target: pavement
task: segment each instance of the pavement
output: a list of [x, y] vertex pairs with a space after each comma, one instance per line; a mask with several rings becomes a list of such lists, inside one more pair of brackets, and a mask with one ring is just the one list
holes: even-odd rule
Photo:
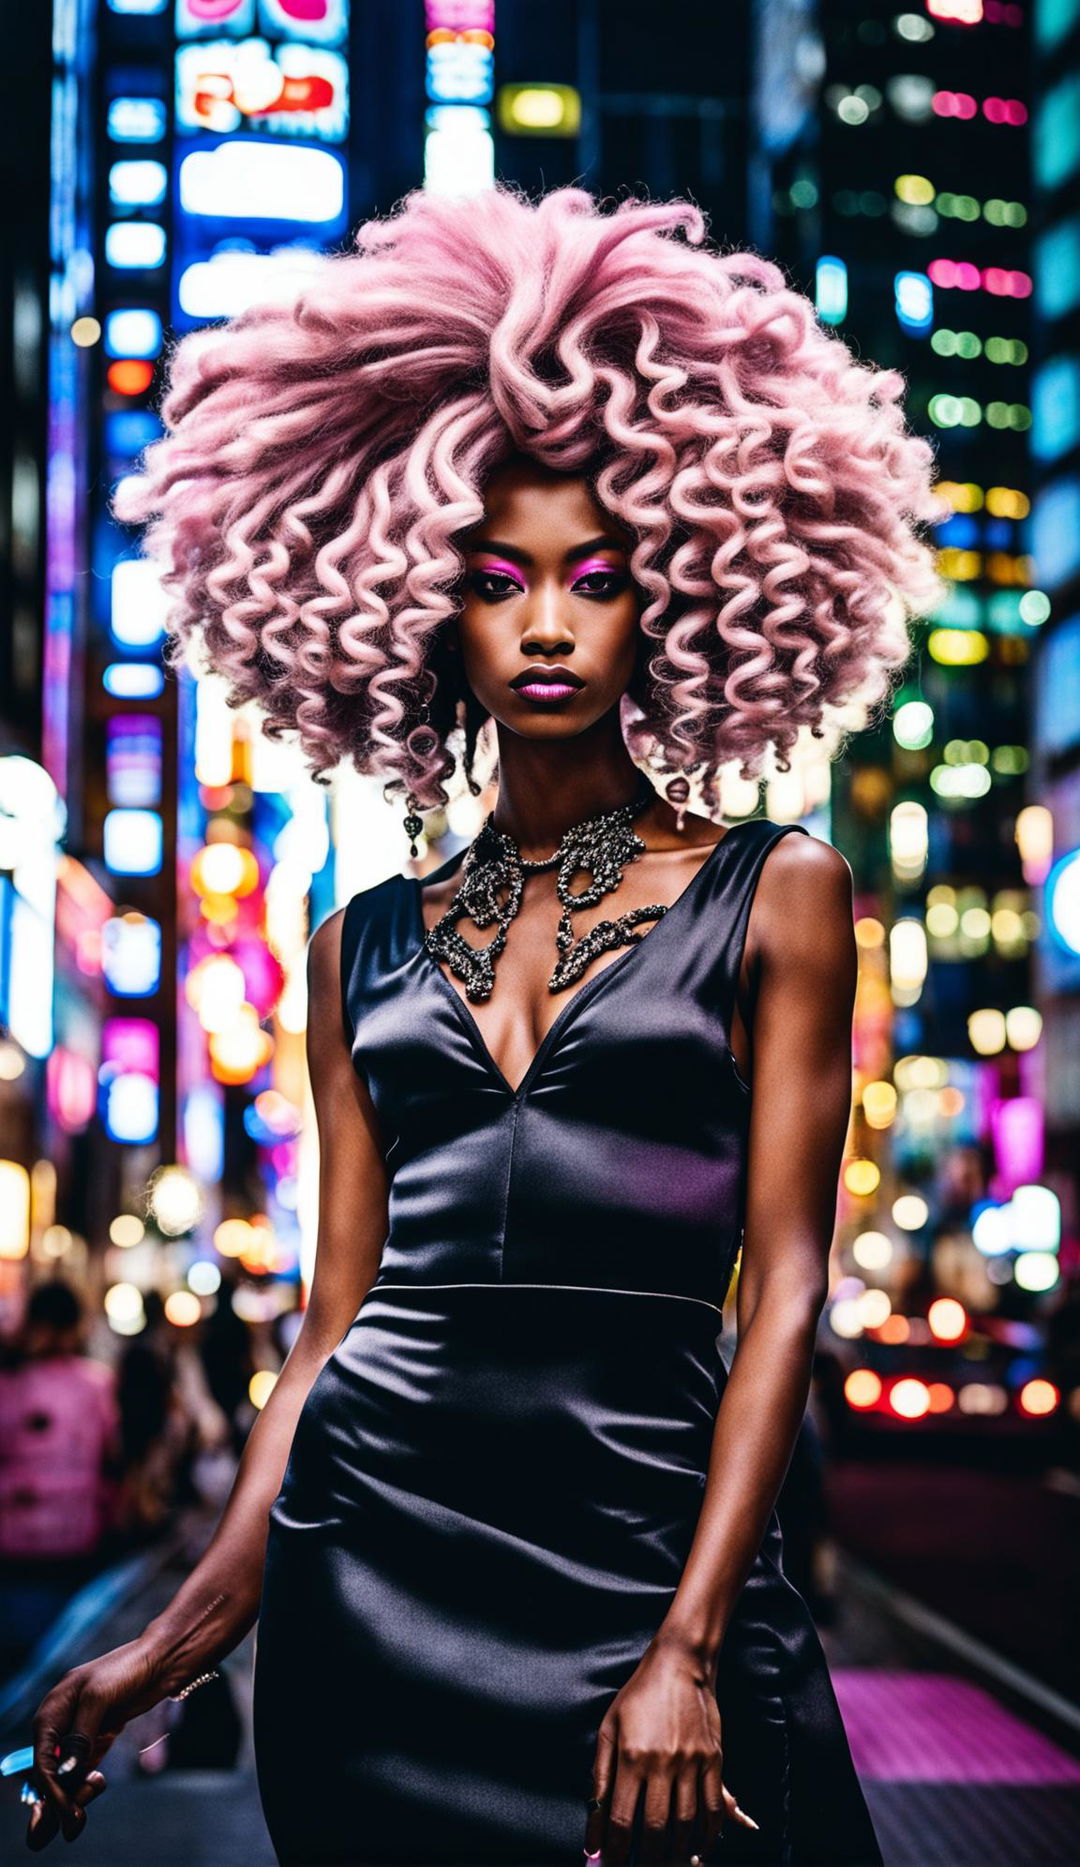
[[[856, 1763], [889, 1867], [1075, 1867], [1080, 1858], [1080, 1709], [988, 1645], [906, 1593], [844, 1550], [834, 1557], [838, 1610], [821, 1632]], [[211, 1683], [186, 1702], [182, 1729], [167, 1729], [179, 1707], [159, 1707], [121, 1733], [105, 1764], [110, 1787], [95, 1804], [77, 1847], [81, 1867], [276, 1867], [259, 1802], [251, 1743], [250, 1694], [255, 1637], [251, 1634], [223, 1664], [224, 1684]], [[0, 1753], [29, 1740], [28, 1720], [42, 1692], [67, 1667], [134, 1636], [172, 1595], [213, 1531], [212, 1513], [189, 1512], [174, 1536], [114, 1577], [98, 1578], [102, 1612], [73, 1604], [66, 1636], [19, 1680], [0, 1683]], [[29, 1856], [23, 1845], [25, 1818], [16, 1779], [0, 1781], [0, 1861], [14, 1863]], [[297, 1720], [297, 1794], [311, 1784], [310, 1725]], [[215, 1758], [226, 1767], [176, 1767], [176, 1745], [183, 1740], [188, 1757]]]

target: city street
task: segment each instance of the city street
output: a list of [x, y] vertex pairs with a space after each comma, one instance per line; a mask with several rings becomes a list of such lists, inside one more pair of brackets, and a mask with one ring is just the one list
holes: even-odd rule
[[[836, 1562], [840, 1609], [836, 1624], [821, 1630], [845, 1722], [888, 1867], [1074, 1867], [1080, 1807], [1080, 1709], [1046, 1691], [1039, 1703], [1040, 1680], [969, 1636], [970, 1628], [937, 1616], [927, 1602], [890, 1590], [858, 1560], [842, 1552]], [[110, 1787], [92, 1810], [86, 1833], [77, 1844], [83, 1867], [88, 1867], [206, 1867], [274, 1867], [274, 1855], [262, 1820], [250, 1742], [250, 1685], [254, 1640], [249, 1636], [224, 1665], [241, 1726], [235, 1768], [170, 1767], [149, 1775], [137, 1766], [138, 1753], [161, 1735], [159, 1715], [150, 1713], [118, 1739], [106, 1765]], [[56, 1671], [129, 1638], [163, 1605], [210, 1532], [209, 1520], [197, 1514], [186, 1520], [173, 1557], [72, 1648]], [[24, 1823], [14, 1782], [0, 1784], [0, 1856], [18, 1861]], [[312, 1751], [316, 1720], [297, 1710], [297, 1795], [319, 1793]], [[872, 1502], [866, 1471], [845, 1470], [832, 1490], [838, 1515], [856, 1514], [856, 1499]], [[1019, 1550], [1026, 1516], [1029, 1536], [1038, 1530], [1030, 1515], [1035, 1488], [1024, 1497], [996, 1495]], [[211, 1711], [213, 1685], [188, 1702], [203, 1707], [191, 1727], [197, 1741], [213, 1742], [221, 1720]], [[1017, 1598], [1008, 1561], [1000, 1567], [999, 1629]], [[0, 1734], [4, 1750], [25, 1739], [25, 1724], [10, 1721]], [[910, 1474], [905, 1507], [917, 1515], [917, 1488]], [[934, 1489], [930, 1475], [921, 1501]], [[977, 1619], [989, 1605], [980, 1598]]]
[[[600, 1690], [632, 1656], [614, 1725], [631, 1781], [645, 1758], [699, 1760], [712, 1707], [685, 1656], [721, 1655], [725, 1760], [763, 1820], [725, 1850], [762, 1867], [879, 1867], [852, 1757], [888, 1867], [1080, 1867], [1080, 0], [252, 0], [35, 0], [10, 9], [6, 65], [19, 74], [0, 132], [0, 1246], [0, 1755], [24, 1751], [41, 1697], [76, 1664], [114, 1724], [139, 1697], [123, 1664], [87, 1665], [148, 1627], [210, 1665], [261, 1601], [262, 1620], [196, 1691], [153, 1708], [115, 1739], [78, 1850], [82, 1867], [277, 1867], [258, 1788], [282, 1855], [431, 1867], [563, 1855], [576, 1826]], [[21, 1775], [0, 1776], [0, 1858], [25, 1858]]]

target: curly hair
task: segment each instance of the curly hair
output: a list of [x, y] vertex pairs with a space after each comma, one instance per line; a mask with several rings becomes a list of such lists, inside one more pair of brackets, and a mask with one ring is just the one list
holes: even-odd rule
[[691, 202], [629, 200], [606, 210], [584, 189], [560, 188], [534, 201], [503, 185], [477, 200], [410, 193], [392, 215], [359, 226], [353, 251], [324, 255], [291, 303], [269, 302], [180, 339], [172, 351], [161, 411], [165, 431], [113, 497], [117, 517], [141, 526], [170, 600], [166, 659], [175, 666], [191, 647], [227, 681], [231, 705], [257, 700], [268, 737], [294, 736], [320, 783], [343, 759], [428, 806], [447, 803], [469, 696], [455, 688], [443, 627], [457, 609], [464, 561], [456, 541], [482, 518], [485, 477], [514, 453], [587, 479], [599, 503], [630, 531], [645, 671], [626, 734], [632, 752], [714, 785], [721, 765], [736, 760], [744, 778], [787, 767], [800, 728], [836, 745], [852, 701], [874, 707], [909, 654], [907, 622], [941, 600], [934, 553], [921, 530], [948, 510], [933, 492], [934, 448], [905, 425], [902, 374], [861, 362], [765, 257], [707, 246], [703, 214]]

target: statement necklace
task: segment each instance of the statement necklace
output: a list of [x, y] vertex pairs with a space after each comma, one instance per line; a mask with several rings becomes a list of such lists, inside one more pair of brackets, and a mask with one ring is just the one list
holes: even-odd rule
[[[624, 868], [648, 847], [631, 826], [656, 794], [647, 777], [642, 773], [632, 801], [589, 817], [566, 829], [554, 854], [544, 859], [524, 859], [513, 837], [496, 829], [490, 812], [464, 858], [458, 889], [441, 918], [425, 933], [425, 947], [435, 958], [445, 960], [465, 986], [467, 998], [475, 1002], [489, 998], [495, 982], [495, 963], [505, 945], [509, 927], [521, 907], [525, 875], [557, 868], [557, 893], [563, 905], [555, 938], [560, 957], [548, 984], [553, 993], [573, 983], [598, 954], [643, 938], [632, 930], [641, 922], [658, 920], [668, 909], [665, 903], [632, 908], [617, 918], [602, 920], [575, 942], [570, 919], [576, 910], [595, 904], [620, 884]], [[457, 930], [457, 922], [467, 916], [481, 929], [497, 923], [493, 938], [482, 949], [471, 946]], [[593, 878], [578, 894], [572, 891], [571, 882], [580, 870]]]

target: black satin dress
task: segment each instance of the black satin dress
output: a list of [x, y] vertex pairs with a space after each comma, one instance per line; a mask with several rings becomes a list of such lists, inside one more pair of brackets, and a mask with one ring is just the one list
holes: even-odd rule
[[[355, 1065], [371, 1088], [392, 1170], [388, 1232], [376, 1281], [306, 1399], [271, 1520], [255, 1662], [255, 1742], [262, 1803], [281, 1866], [580, 1867], [597, 1731], [610, 1700], [635, 1669], [674, 1595], [700, 1509], [715, 1418], [727, 1375], [718, 1348], [723, 1304], [741, 1237], [749, 1100], [727, 1041], [746, 925], [762, 860], [787, 827], [755, 819], [731, 826], [668, 912], [615, 959], [572, 988], [516, 1091], [497, 1068], [465, 1002], [424, 946], [420, 884], [397, 874], [352, 898], [343, 923], [343, 1008]], [[728, 1824], [715, 1860], [880, 1867], [881, 1857], [809, 1609], [785, 1576], [775, 1513], [725, 1639], [718, 1680], [727, 1786], [760, 1824], [759, 1834]]]

